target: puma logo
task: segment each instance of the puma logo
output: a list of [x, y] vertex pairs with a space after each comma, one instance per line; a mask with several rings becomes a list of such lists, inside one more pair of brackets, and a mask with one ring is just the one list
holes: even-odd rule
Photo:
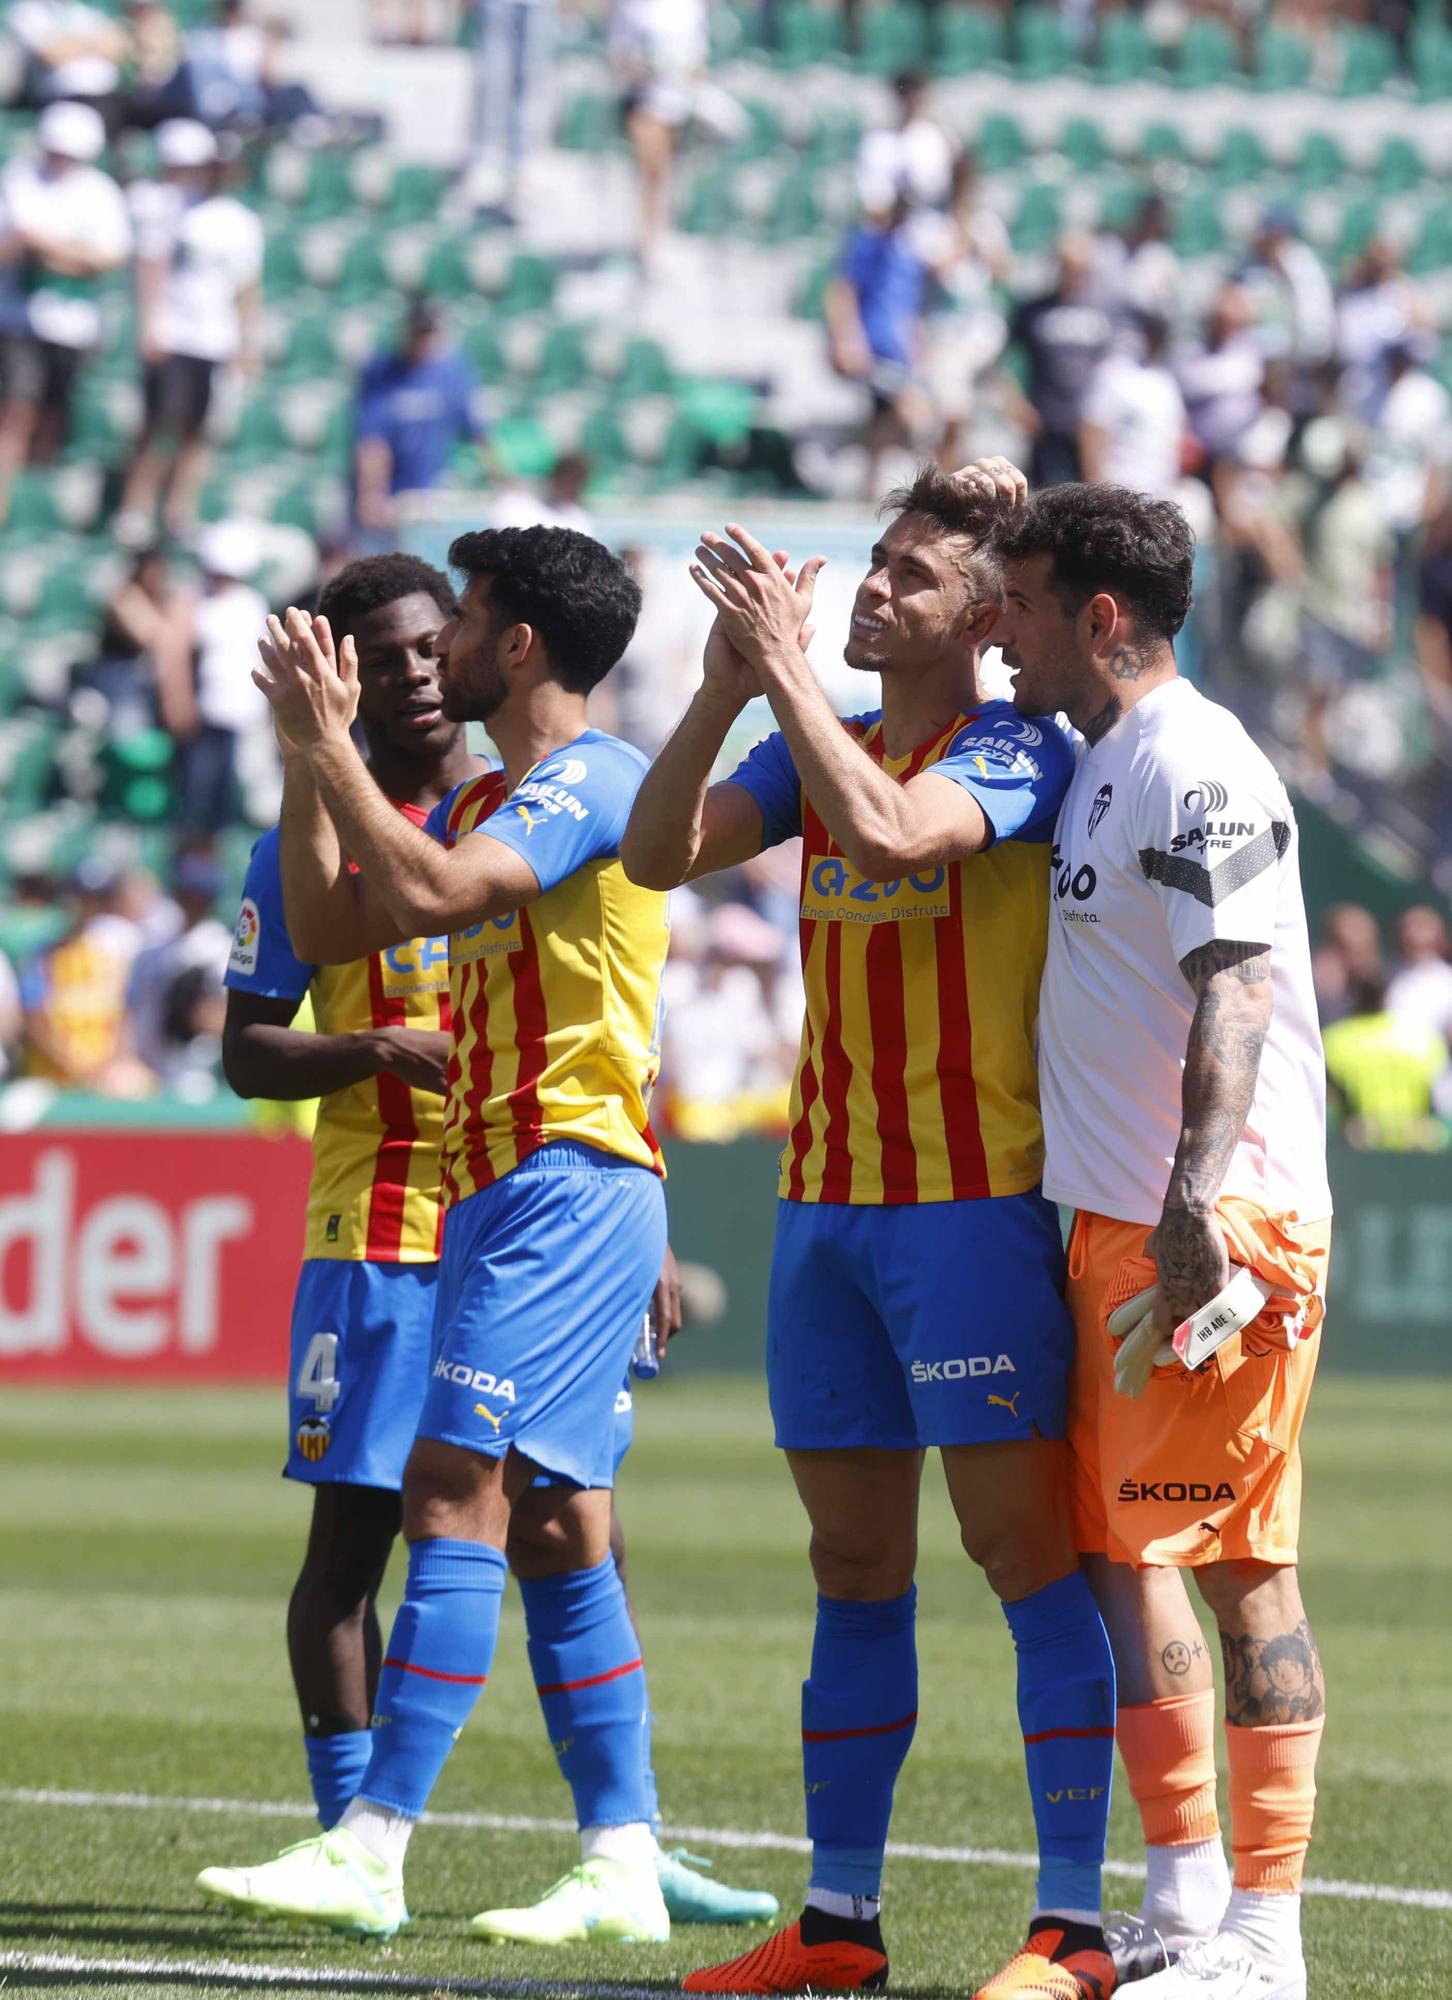
[[987, 1405], [1005, 1408], [1016, 1420], [1018, 1416], [1017, 1403], [1022, 1390], [1014, 1392], [1012, 1398], [1004, 1398], [995, 1394], [990, 1394], [987, 1398]]
[[502, 1421], [502, 1413], [497, 1416], [481, 1403], [474, 1406], [474, 1413], [484, 1417], [492, 1426], [496, 1435], [499, 1434]]

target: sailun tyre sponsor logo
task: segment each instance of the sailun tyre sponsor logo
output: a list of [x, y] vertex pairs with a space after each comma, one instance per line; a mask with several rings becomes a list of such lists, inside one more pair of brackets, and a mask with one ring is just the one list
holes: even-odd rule
[[1088, 837], [1092, 840], [1097, 828], [1107, 813], [1112, 802], [1113, 792], [1112, 783], [1107, 782], [1098, 789], [1089, 811], [1087, 827]]
[[567, 758], [543, 770], [539, 775], [541, 779], [550, 779], [563, 787], [573, 787], [579, 785], [586, 778], [588, 769], [586, 762], [575, 758]]
[[1213, 1485], [1208, 1482], [1189, 1482], [1177, 1480], [1141, 1481], [1125, 1478], [1118, 1489], [1118, 1499], [1121, 1504], [1135, 1504], [1141, 1502], [1158, 1502], [1203, 1504], [1234, 1500], [1236, 1496], [1233, 1484], [1223, 1480]]
[[230, 969], [244, 975], [251, 975], [256, 972], [260, 932], [260, 914], [256, 902], [248, 896], [242, 901], [234, 931], [229, 963]]
[[1228, 793], [1225, 787], [1215, 781], [1200, 781], [1188, 789], [1183, 796], [1183, 806], [1189, 810], [1197, 797], [1201, 802], [1201, 811], [1206, 815], [1223, 812], [1228, 804]]
[[1036, 724], [1017, 718], [1001, 718], [991, 725], [993, 730], [1008, 734], [1015, 740], [1029, 746], [1035, 746], [1043, 742], [1043, 732]]

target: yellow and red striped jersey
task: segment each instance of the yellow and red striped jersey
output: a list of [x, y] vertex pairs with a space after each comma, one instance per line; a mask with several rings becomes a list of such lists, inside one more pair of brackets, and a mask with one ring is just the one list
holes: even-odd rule
[[586, 1144], [663, 1173], [665, 1168], [647, 1111], [659, 1064], [662, 974], [668, 941], [667, 899], [630, 882], [618, 859], [619, 842], [647, 761], [629, 745], [590, 729], [576, 741], [542, 760], [511, 795], [501, 771], [467, 781], [436, 809], [428, 829], [450, 846], [479, 832], [501, 841], [528, 860], [540, 883], [541, 895], [521, 908], [454, 933], [450, 940], [450, 981], [455, 1034], [443, 1144], [445, 1201], [458, 1201], [499, 1178], [540, 1147], [557, 1139]]
[[[313, 1138], [314, 1161], [306, 1220], [305, 1258], [411, 1263], [436, 1260], [441, 1242], [441, 1149], [445, 1100], [382, 1073], [321, 1098]], [[316, 1032], [330, 1034], [393, 1026], [448, 1032], [451, 1024], [447, 938], [416, 939], [346, 965], [314, 967], [301, 963], [292, 952], [284, 920], [278, 838], [274, 829], [253, 850], [226, 977], [227, 986], [266, 997], [298, 1000], [310, 993]], [[424, 810], [402, 803], [398, 809], [417, 826], [425, 823]]]
[[806, 797], [784, 738], [776, 734], [758, 745], [733, 776], [762, 808], [765, 846], [800, 833], [803, 841], [799, 930], [807, 1008], [778, 1191], [796, 1201], [889, 1205], [1013, 1194], [1037, 1185], [1043, 1154], [1034, 1045], [1039, 985], [1046, 951], [1051, 835], [1074, 758], [1054, 723], [1019, 717], [1008, 702], [991, 702], [966, 714], [904, 758], [885, 756], [879, 711], [843, 724], [878, 765], [901, 783], [931, 769], [977, 797], [994, 833], [989, 848], [962, 861], [895, 881], [872, 882], [855, 873]]

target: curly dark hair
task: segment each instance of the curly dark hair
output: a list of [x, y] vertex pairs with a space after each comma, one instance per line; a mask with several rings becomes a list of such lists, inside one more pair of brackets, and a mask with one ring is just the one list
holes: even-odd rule
[[1073, 612], [1101, 591], [1123, 602], [1146, 637], [1170, 641], [1183, 625], [1190, 606], [1195, 540], [1181, 508], [1116, 485], [1064, 484], [1035, 493], [1022, 511], [1004, 519], [996, 541], [997, 552], [1006, 561], [1026, 561], [1046, 554], [1053, 562], [1053, 588], [1067, 611]]
[[457, 598], [449, 579], [438, 569], [419, 558], [403, 553], [387, 553], [357, 559], [347, 564], [321, 588], [317, 606], [318, 615], [327, 617], [337, 641], [356, 630], [358, 623], [371, 612], [400, 599], [419, 593], [432, 598], [446, 618], [453, 615]]
[[878, 514], [918, 515], [934, 523], [947, 534], [974, 544], [959, 565], [976, 602], [1003, 603], [1003, 572], [996, 541], [1001, 505], [970, 492], [932, 460], [918, 465], [912, 482], [889, 491], [880, 504]]
[[571, 528], [540, 525], [477, 531], [458, 536], [449, 549], [449, 564], [469, 578], [488, 577], [492, 583], [491, 602], [507, 621], [526, 623], [539, 633], [547, 648], [553, 677], [571, 692], [586, 694], [614, 667], [632, 638], [642, 605], [642, 591], [622, 560], [596, 540]]

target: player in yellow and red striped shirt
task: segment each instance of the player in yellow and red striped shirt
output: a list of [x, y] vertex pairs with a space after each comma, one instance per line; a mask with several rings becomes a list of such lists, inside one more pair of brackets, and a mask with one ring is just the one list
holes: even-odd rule
[[531, 1659], [555, 1740], [551, 1702], [573, 1702], [569, 1774], [586, 1851], [581, 1866], [534, 1910], [481, 1913], [475, 1931], [537, 1942], [669, 1936], [646, 1790], [641, 1655], [609, 1544], [617, 1394], [661, 1269], [666, 1240], [661, 1158], [649, 1122], [667, 934], [665, 897], [628, 881], [618, 845], [645, 763], [636, 750], [587, 726], [586, 697], [629, 643], [641, 597], [624, 564], [588, 536], [541, 526], [461, 536], [449, 556], [469, 581], [438, 641], [445, 715], [489, 722], [505, 771], [472, 779], [443, 800], [421, 832], [382, 799], [350, 741], [357, 694], [352, 645], [296, 612], [272, 622], [259, 679], [283, 731], [285, 774], [280, 854], [292, 944], [317, 959], [358, 959], [418, 930], [449, 932], [452, 1031], [443, 1155], [445, 1216], [432, 1367], [404, 1480], [404, 1529], [411, 1549], [404, 1600], [385, 1648], [368, 1770], [337, 1828], [257, 1869], [205, 1871], [198, 1886], [232, 1904], [360, 1933], [390, 1936], [405, 1919], [401, 1862], [411, 1830], [491, 1667], [512, 1511], [542, 1472], [556, 1481], [572, 1566], [526, 1585]]
[[[1028, 1942], [978, 1999], [1081, 2000], [1115, 1982], [1100, 1922], [1100, 1884], [1113, 1748], [1114, 1680], [1108, 1640], [1076, 1557], [1067, 1514], [1064, 1435], [1071, 1340], [1057, 1215], [1038, 1187], [1043, 1153], [1033, 1052], [1037, 996], [1046, 947], [1050, 837], [1073, 757], [1056, 725], [984, 696], [978, 662], [1004, 600], [992, 539], [1001, 503], [1023, 480], [1000, 460], [952, 480], [931, 467], [898, 494], [856, 598], [846, 663], [881, 676], [882, 709], [842, 724], [815, 681], [800, 644], [818, 562], [795, 579], [741, 528], [703, 537], [692, 574], [717, 611], [701, 689], [640, 790], [622, 853], [635, 878], [661, 888], [734, 863], [797, 833], [803, 837], [800, 931], [807, 1014], [785, 1151], [768, 1315], [768, 1378], [777, 1433], [810, 1520], [819, 1613], [801, 1726], [813, 1868], [801, 1920], [739, 1960], [690, 1975], [690, 1991], [854, 1990], [887, 1982], [878, 1897], [894, 1787], [917, 1720], [913, 1571], [923, 1448], [939, 1447], [965, 1546], [1002, 1600], [1019, 1658], [1019, 1711], [1040, 1848], [1040, 1875]], [[709, 785], [711, 769], [747, 698], [764, 691], [779, 726], [724, 784]]]

